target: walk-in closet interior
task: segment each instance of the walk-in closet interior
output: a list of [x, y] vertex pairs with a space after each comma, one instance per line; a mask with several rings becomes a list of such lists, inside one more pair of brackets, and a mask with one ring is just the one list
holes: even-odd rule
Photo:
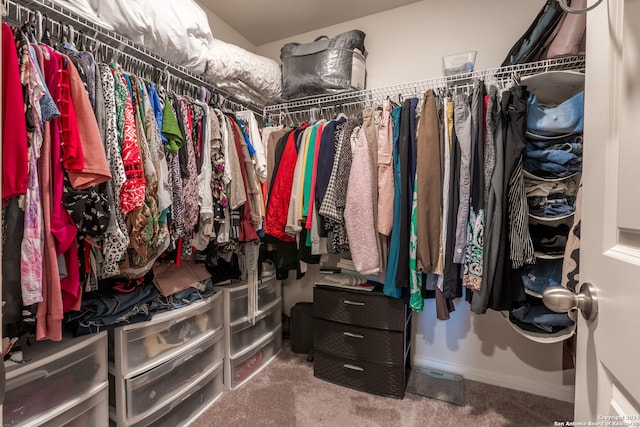
[[[553, 303], [579, 290], [581, 197], [584, 131], [587, 2], [583, 0], [490, 1], [290, 2], [187, 0], [2, 0], [2, 343], [4, 363], [2, 418], [4, 426], [148, 426], [207, 425], [207, 416], [225, 396], [249, 388], [277, 359], [295, 354], [316, 379], [393, 401], [411, 398], [448, 400], [450, 405], [464, 405], [464, 379], [573, 404], [575, 391], [576, 341], [579, 311]], [[437, 396], [436, 389], [459, 387], [457, 398]], [[339, 425], [329, 414], [312, 425]], [[300, 419], [279, 425], [306, 425]]]

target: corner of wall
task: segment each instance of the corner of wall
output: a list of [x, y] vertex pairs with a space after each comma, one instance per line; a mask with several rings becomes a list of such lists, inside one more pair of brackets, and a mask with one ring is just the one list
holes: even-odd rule
[[196, 1], [203, 10], [204, 10], [207, 15], [210, 27], [214, 38], [240, 47], [253, 53], [256, 53], [256, 46], [218, 16], [212, 11], [197, 0]]

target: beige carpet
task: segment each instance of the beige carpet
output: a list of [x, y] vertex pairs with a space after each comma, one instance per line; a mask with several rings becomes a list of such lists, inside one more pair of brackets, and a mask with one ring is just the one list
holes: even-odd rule
[[352, 390], [313, 377], [313, 365], [305, 360], [305, 355], [291, 353], [286, 340], [284, 347], [275, 359], [259, 373], [238, 389], [225, 392], [206, 412], [193, 422], [192, 427], [233, 426], [334, 426], [338, 427], [443, 426], [529, 426], [534, 427], [553, 426], [554, 421], [573, 420], [573, 404], [468, 380], [465, 381], [465, 407], [408, 393], [403, 400], [382, 397]]

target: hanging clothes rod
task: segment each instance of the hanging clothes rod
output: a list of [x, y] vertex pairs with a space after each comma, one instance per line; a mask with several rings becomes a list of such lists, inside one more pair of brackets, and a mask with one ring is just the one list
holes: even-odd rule
[[87, 19], [49, 0], [3, 0], [3, 20], [11, 21], [21, 25], [31, 18], [33, 12], [38, 11], [43, 15], [43, 19], [49, 23], [59, 35], [68, 28], [78, 33], [81, 38], [95, 43], [93, 49], [98, 50], [103, 49], [119, 58], [124, 57], [124, 63], [134, 68], [126, 71], [141, 70], [141, 77], [150, 77], [149, 67], [155, 69], [157, 75], [170, 76], [172, 82], [179, 87], [188, 86], [190, 93], [197, 94], [200, 87], [204, 87], [212, 93], [219, 95], [223, 107], [234, 110], [249, 109], [259, 116], [263, 115], [263, 106], [250, 104], [239, 100], [233, 96], [218, 88], [211, 82], [202, 78], [183, 67], [126, 38]]
[[264, 117], [271, 116], [277, 118], [281, 113], [289, 117], [308, 117], [313, 113], [329, 111], [336, 111], [356, 105], [379, 103], [386, 98], [397, 102], [399, 98], [420, 97], [429, 89], [453, 89], [461, 87], [471, 87], [474, 79], [484, 79], [487, 83], [494, 82], [503, 85], [517, 81], [522, 77], [546, 71], [557, 70], [572, 70], [583, 71], [585, 67], [585, 58], [581, 56], [573, 56], [502, 67], [498, 68], [488, 69], [419, 81], [405, 83], [332, 95], [303, 98], [284, 103], [265, 106], [264, 111]]

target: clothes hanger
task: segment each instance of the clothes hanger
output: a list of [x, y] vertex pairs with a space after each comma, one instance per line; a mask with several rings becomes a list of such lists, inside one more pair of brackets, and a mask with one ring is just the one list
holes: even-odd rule
[[336, 120], [339, 120], [343, 118], [346, 120], [348, 119], [348, 117], [344, 112], [340, 112], [336, 117]]
[[36, 16], [34, 11], [28, 11], [28, 15], [27, 19], [21, 27], [20, 29], [30, 42], [34, 41], [36, 40], [35, 36], [36, 30]]
[[[401, 105], [402, 104], [397, 103], [388, 95], [387, 94], [386, 100], [390, 101], [392, 108], [392, 109], [397, 107]], [[399, 99], [400, 101], [400, 98]]]
[[45, 13], [43, 16], [43, 33], [41, 37], [41, 43], [51, 46], [51, 32], [49, 27], [50, 21], [47, 15]]

